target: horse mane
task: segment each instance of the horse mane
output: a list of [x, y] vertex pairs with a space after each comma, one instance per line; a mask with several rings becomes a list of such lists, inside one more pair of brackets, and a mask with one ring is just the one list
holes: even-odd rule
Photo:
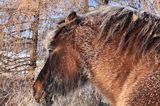
[[118, 36], [119, 42], [117, 50], [119, 52], [123, 52], [125, 51], [129, 53], [133, 53], [137, 56], [141, 56], [146, 53], [151, 52], [156, 52], [157, 54], [160, 53], [160, 18], [157, 16], [150, 14], [146, 12], [140, 12], [136, 10], [125, 8], [127, 7], [123, 7], [119, 8], [115, 8], [111, 9], [105, 13], [104, 20], [101, 25], [101, 31], [99, 37], [99, 39], [103, 41], [104, 45], [105, 44], [110, 41], [116, 39]]
[[[135, 9], [126, 7], [118, 7], [102, 6], [97, 10], [93, 11], [81, 16], [78, 16], [77, 20], [80, 20], [85, 23], [86, 26], [92, 27], [93, 30], [99, 30], [99, 34], [98, 39], [100, 40], [100, 44], [105, 44], [110, 41], [113, 40], [118, 40], [115, 38], [118, 38], [119, 42], [117, 49], [118, 52], [125, 52], [129, 54], [134, 54], [139, 57], [143, 55], [144, 54], [151, 52], [160, 53], [160, 19], [158, 16], [145, 12], [141, 12]], [[73, 22], [66, 23], [62, 22], [59, 27], [58, 27], [53, 31], [51, 35], [50, 40], [48, 45], [50, 44], [55, 36], [59, 34], [65, 26], [69, 26], [70, 24], [74, 24], [76, 23], [72, 23], [76, 20], [73, 20]], [[96, 27], [100, 27], [101, 28], [96, 29]]]

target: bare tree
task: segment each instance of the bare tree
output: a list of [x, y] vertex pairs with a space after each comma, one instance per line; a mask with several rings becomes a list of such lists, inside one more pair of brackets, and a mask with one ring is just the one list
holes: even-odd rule
[[83, 0], [83, 13], [85, 13], [89, 11], [89, 0]]
[[40, 9], [41, 0], [39, 0], [38, 7], [34, 12], [34, 20], [32, 24], [32, 34], [33, 32], [32, 39], [32, 45], [30, 57], [30, 64], [29, 71], [30, 79], [33, 79], [34, 77], [34, 72], [36, 68], [37, 54], [37, 47], [38, 37], [39, 23]]
[[158, 0], [158, 10], [160, 14], [160, 0]]

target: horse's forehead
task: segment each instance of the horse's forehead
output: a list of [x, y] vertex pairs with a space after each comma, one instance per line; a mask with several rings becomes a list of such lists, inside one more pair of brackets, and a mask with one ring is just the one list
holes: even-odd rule
[[[68, 35], [72, 34], [69, 32], [72, 32], [75, 28], [78, 29], [79, 29], [79, 27], [85, 27], [87, 26], [85, 25], [87, 23], [91, 24], [91, 25], [95, 23], [95, 24], [99, 22], [100, 19], [96, 19], [95, 21], [95, 16], [88, 16], [84, 17], [80, 16], [77, 18], [77, 21], [80, 21], [82, 23], [86, 23], [84, 24], [79, 25], [78, 26], [78, 27], [75, 27], [77, 25], [76, 21], [74, 24], [74, 20], [72, 24], [72, 22], [67, 23], [63, 23], [59, 25], [57, 25], [55, 29], [51, 31], [49, 31], [44, 41], [43, 40], [43, 44], [45, 48], [46, 49], [48, 50], [52, 46], [51, 43], [52, 42], [55, 40], [55, 37], [63, 34], [64, 35]], [[68, 28], [71, 30], [62, 30], [66, 28]]]

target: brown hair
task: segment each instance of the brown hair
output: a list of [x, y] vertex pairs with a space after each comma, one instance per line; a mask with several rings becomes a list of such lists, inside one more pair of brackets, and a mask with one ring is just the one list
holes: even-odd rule
[[[160, 74], [160, 63], [159, 59], [160, 47], [160, 18], [156, 16], [143, 12], [141, 13], [133, 9], [129, 9], [125, 7], [106, 7], [92, 13], [90, 13], [84, 16], [78, 16], [74, 11], [64, 20], [60, 21], [59, 26], [55, 29], [50, 41], [48, 41], [49, 45], [48, 45], [50, 53], [46, 63], [45, 64], [36, 80], [33, 88], [35, 92], [34, 96], [38, 101], [42, 96], [42, 91], [44, 90], [46, 94], [45, 99], [48, 105], [52, 105], [50, 101], [53, 95], [54, 94], [58, 94], [65, 95], [69, 92], [85, 84], [88, 80], [94, 84], [105, 96], [105, 97], [109, 99], [113, 105], [122, 106], [126, 106], [130, 105], [137, 106], [146, 105], [150, 106], [155, 105], [160, 105], [160, 88], [160, 82], [159, 78]], [[144, 85], [146, 89], [143, 89]]]

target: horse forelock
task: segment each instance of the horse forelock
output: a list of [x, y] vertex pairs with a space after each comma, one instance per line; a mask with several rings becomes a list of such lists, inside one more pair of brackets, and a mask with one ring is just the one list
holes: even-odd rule
[[[44, 41], [43, 40], [43, 44], [45, 48], [45, 49], [49, 50], [47, 49], [52, 49], [52, 45], [51, 44], [59, 34], [64, 36], [61, 37], [63, 37], [69, 33], [74, 30], [74, 28], [70, 28], [71, 26], [75, 26], [79, 24], [83, 19], [83, 17], [78, 16], [76, 17], [71, 20], [70, 20], [66, 18], [66, 20], [64, 22], [60, 23], [58, 23], [58, 24], [55, 28], [54, 30], [48, 32], [48, 33]], [[65, 30], [63, 31], [63, 28]], [[62, 31], [62, 33], [60, 32]], [[64, 34], [63, 32], [64, 32], [65, 32]], [[73, 30], [70, 30], [71, 29]]]

